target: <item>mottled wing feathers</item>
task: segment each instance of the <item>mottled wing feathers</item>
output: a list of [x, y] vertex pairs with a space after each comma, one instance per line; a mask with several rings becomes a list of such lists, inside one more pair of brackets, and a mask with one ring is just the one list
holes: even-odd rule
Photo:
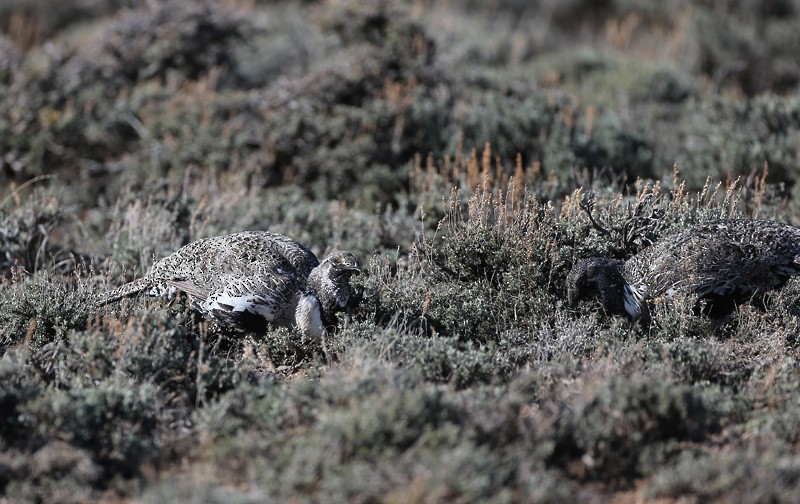
[[264, 231], [249, 231], [233, 234], [201, 239], [182, 248], [154, 265], [147, 277], [160, 280], [191, 278], [204, 283], [211, 282], [218, 273], [253, 271], [251, 264], [258, 263], [268, 268], [270, 262], [274, 262], [276, 267], [286, 263], [301, 277], [306, 278], [310, 272], [319, 262], [312, 252], [285, 236]]
[[204, 286], [197, 285], [191, 281], [185, 280], [172, 279], [168, 280], [165, 280], [165, 283], [187, 293], [195, 298], [204, 299], [209, 296], [209, 289]]
[[222, 279], [224, 283], [220, 288], [210, 293], [205, 300], [203, 306], [204, 310], [217, 320], [223, 321], [228, 325], [240, 325], [244, 326], [248, 324], [236, 324], [235, 319], [240, 316], [243, 320], [253, 315], [260, 316], [263, 320], [286, 323], [293, 319], [295, 300], [302, 286], [302, 281], [287, 269], [278, 268], [273, 273], [256, 276], [228, 276]]
[[319, 262], [312, 252], [301, 245], [282, 235], [263, 231], [249, 231], [230, 235], [218, 236], [199, 240], [188, 245], [156, 263], [145, 277], [153, 281], [187, 282], [183, 285], [199, 287], [210, 293], [222, 287], [230, 277], [261, 276], [284, 271], [304, 279]]

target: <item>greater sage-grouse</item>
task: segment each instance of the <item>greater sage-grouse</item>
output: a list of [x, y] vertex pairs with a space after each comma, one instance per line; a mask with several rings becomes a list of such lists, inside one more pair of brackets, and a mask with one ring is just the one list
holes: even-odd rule
[[573, 268], [568, 277], [568, 301], [572, 307], [582, 299], [596, 298], [608, 312], [640, 317], [646, 309], [646, 300], [670, 297], [679, 292], [693, 296], [696, 301], [694, 312], [720, 317], [733, 311], [737, 305], [752, 302], [762, 302], [766, 292], [782, 287], [792, 276], [800, 275], [800, 228], [764, 220], [719, 220], [696, 226], [665, 238], [625, 261], [600, 258], [581, 260]]
[[299, 328], [306, 335], [319, 339], [325, 332], [325, 327], [335, 323], [335, 312], [346, 310], [351, 294], [350, 277], [361, 268], [350, 252], [340, 251], [330, 254], [321, 263], [310, 250], [293, 240], [280, 234], [263, 231], [246, 231], [232, 234], [201, 239], [184, 246], [172, 254], [156, 262], [145, 276], [105, 294], [97, 300], [100, 306], [143, 292], [155, 296], [172, 296], [179, 290], [188, 293], [194, 308], [221, 326], [239, 331], [264, 331], [267, 323]]

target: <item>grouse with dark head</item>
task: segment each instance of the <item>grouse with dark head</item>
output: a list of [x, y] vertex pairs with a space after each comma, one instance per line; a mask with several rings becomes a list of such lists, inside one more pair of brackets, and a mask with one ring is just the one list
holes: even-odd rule
[[279, 234], [263, 231], [248, 231], [202, 239], [189, 244], [155, 263], [145, 276], [105, 294], [96, 303], [101, 306], [141, 292], [157, 296], [172, 296], [178, 290], [189, 293], [193, 307], [222, 327], [238, 330], [264, 331], [267, 322], [300, 329], [306, 335], [317, 338], [325, 334], [325, 327], [335, 323], [335, 313], [347, 307], [351, 294], [350, 277], [361, 269], [352, 253], [341, 251], [332, 253], [320, 263], [312, 252], [292, 239]]
[[800, 228], [764, 220], [719, 220], [696, 226], [665, 238], [625, 261], [599, 258], [581, 260], [573, 268], [568, 277], [568, 302], [573, 306], [583, 299], [596, 298], [608, 312], [638, 317], [643, 314], [647, 300], [671, 296], [679, 292], [694, 296], [696, 302], [695, 311], [719, 318], [734, 310], [737, 305], [761, 300], [767, 292], [781, 287], [792, 277], [800, 274]]

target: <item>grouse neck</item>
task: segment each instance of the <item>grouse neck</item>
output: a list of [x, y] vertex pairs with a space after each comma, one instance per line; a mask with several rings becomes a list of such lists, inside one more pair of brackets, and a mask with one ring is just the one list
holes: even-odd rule
[[297, 326], [303, 334], [315, 339], [320, 339], [325, 335], [326, 331], [323, 323], [319, 300], [314, 294], [309, 293], [302, 296], [298, 302], [295, 314], [295, 320]]

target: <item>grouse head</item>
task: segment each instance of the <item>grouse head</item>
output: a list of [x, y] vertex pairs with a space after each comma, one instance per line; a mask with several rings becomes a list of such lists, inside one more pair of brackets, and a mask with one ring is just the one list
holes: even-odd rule
[[604, 308], [611, 313], [620, 314], [626, 314], [625, 297], [625, 291], [626, 283], [622, 273], [623, 261], [603, 258], [592, 258], [579, 261], [574, 265], [567, 278], [567, 294], [569, 305], [574, 308], [582, 299], [597, 299]]
[[360, 272], [361, 268], [357, 260], [350, 252], [338, 251], [327, 256], [317, 267], [313, 269], [307, 281], [307, 289], [309, 294], [315, 295], [320, 303], [323, 321], [330, 324], [335, 312], [342, 311], [347, 308], [351, 293], [350, 280], [353, 274]]

